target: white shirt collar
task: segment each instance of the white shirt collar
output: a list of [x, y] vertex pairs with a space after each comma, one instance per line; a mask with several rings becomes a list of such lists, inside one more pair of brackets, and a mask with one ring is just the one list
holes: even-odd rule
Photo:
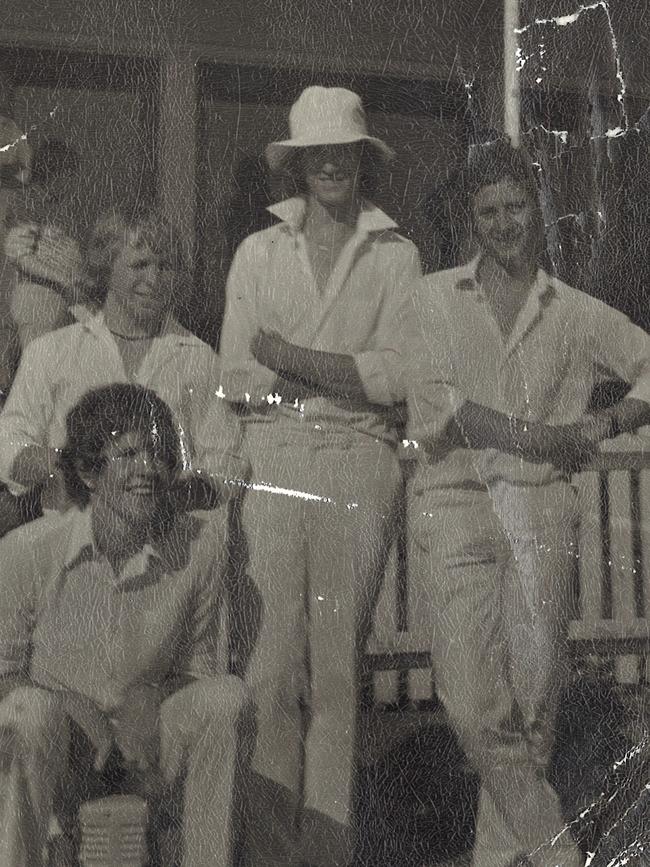
[[[82, 305], [75, 305], [70, 310], [77, 322], [96, 335], [112, 335], [105, 323], [103, 310], [95, 311]], [[176, 338], [177, 342], [185, 344], [192, 343], [203, 345], [202, 341], [186, 329], [173, 317], [169, 316], [166, 321], [162, 331], [157, 337]]]
[[[456, 282], [456, 287], [470, 289], [469, 285], [460, 285], [467, 281], [471, 281], [473, 285], [471, 288], [475, 289], [479, 289], [477, 277], [477, 272], [481, 259], [481, 254], [477, 254], [470, 262], [458, 268], [458, 279]], [[555, 291], [555, 285], [553, 280], [540, 266], [537, 271], [535, 279], [531, 288], [529, 298], [534, 295], [540, 300], [549, 293]]]
[[[556, 293], [556, 287], [551, 277], [540, 267], [524, 304], [519, 313], [517, 320], [507, 341], [507, 347], [508, 352], [513, 350], [534, 325], [542, 314], [543, 308]], [[456, 290], [481, 292], [477, 277], [477, 271], [481, 258], [480, 254], [473, 258], [470, 262], [458, 269], [458, 278], [455, 285]]]
[[[280, 219], [294, 233], [299, 232], [303, 225], [306, 209], [306, 199], [300, 195], [267, 207], [269, 212]], [[397, 223], [379, 208], [367, 200], [363, 200], [357, 223], [357, 230], [368, 233], [384, 231], [397, 228]]]
[[[65, 569], [70, 569], [82, 562], [89, 558], [94, 559], [98, 553], [92, 527], [92, 511], [89, 506], [82, 510], [76, 508], [70, 509], [70, 519], [72, 526], [64, 562]], [[163, 560], [160, 550], [153, 544], [148, 542], [126, 562], [120, 571], [119, 579], [123, 580], [144, 571], [147, 567], [151, 559]]]

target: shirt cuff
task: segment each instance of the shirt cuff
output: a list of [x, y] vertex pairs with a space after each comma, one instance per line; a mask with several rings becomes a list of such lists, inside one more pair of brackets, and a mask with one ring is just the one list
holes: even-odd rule
[[408, 409], [407, 442], [411, 443], [413, 448], [421, 449], [425, 443], [430, 446], [444, 441], [444, 436], [456, 413], [465, 399], [458, 391], [451, 386], [443, 383], [432, 384], [426, 392], [422, 391], [416, 396], [409, 399]]
[[[369, 402], [389, 406], [406, 398], [406, 394], [400, 394], [401, 389], [393, 381], [384, 357], [385, 353], [374, 351], [370, 351], [357, 354], [353, 356], [358, 374]], [[395, 355], [396, 361], [399, 356]]]

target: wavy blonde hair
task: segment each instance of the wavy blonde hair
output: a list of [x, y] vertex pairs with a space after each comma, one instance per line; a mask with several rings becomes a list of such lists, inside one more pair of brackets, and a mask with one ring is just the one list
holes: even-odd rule
[[129, 243], [135, 240], [147, 246], [172, 270], [178, 273], [179, 285], [186, 283], [189, 278], [186, 253], [183, 241], [174, 225], [156, 208], [141, 208], [130, 214], [114, 209], [103, 212], [96, 221], [88, 237], [85, 252], [85, 263], [86, 273], [95, 285], [99, 302], [103, 301], [106, 293], [113, 264], [120, 251]]

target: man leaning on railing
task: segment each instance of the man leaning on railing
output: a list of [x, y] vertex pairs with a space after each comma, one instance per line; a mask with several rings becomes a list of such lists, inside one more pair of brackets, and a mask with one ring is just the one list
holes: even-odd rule
[[[411, 377], [408, 444], [421, 456], [409, 485], [409, 563], [411, 579], [429, 599], [433, 634], [432, 658], [437, 690], [466, 751], [482, 778], [474, 857], [476, 867], [507, 867], [519, 863], [543, 867], [577, 867], [584, 862], [562, 818], [559, 799], [544, 774], [552, 752], [557, 700], [562, 683], [577, 550], [577, 505], [570, 474], [593, 459], [600, 442], [650, 423], [650, 337], [620, 313], [549, 275], [538, 264], [543, 249], [544, 229], [534, 172], [524, 153], [500, 142], [476, 149], [464, 181], [477, 257], [465, 266], [423, 278], [414, 294], [421, 334], [415, 335], [417, 367]], [[628, 382], [632, 390], [613, 407], [589, 413], [590, 395], [597, 384], [613, 376]]]

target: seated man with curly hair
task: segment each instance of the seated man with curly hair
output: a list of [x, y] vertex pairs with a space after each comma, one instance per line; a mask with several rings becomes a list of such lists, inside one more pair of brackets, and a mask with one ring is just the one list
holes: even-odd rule
[[129, 217], [112, 212], [99, 219], [88, 245], [86, 268], [95, 280], [98, 296], [103, 302], [96, 313], [82, 306], [74, 309], [78, 322], [38, 338], [26, 347], [8, 400], [0, 416], [0, 478], [18, 491], [43, 485], [43, 508], [63, 509], [68, 505], [57, 464], [63, 442], [65, 414], [87, 390], [115, 382], [134, 382], [152, 389], [170, 405], [180, 440], [184, 473], [180, 487], [183, 497], [209, 494], [208, 485], [198, 483], [208, 477], [217, 494], [225, 480], [239, 479], [246, 471], [239, 453], [239, 424], [221, 396], [219, 360], [210, 347], [180, 325], [173, 314], [187, 283], [181, 242], [170, 224], [154, 210], [144, 210]]
[[138, 385], [114, 384], [87, 393], [66, 417], [67, 438], [60, 462], [66, 487], [74, 506], [62, 514], [54, 512], [8, 536], [0, 546], [4, 590], [0, 602], [0, 857], [2, 867], [39, 867], [55, 796], [65, 772], [70, 793], [79, 788], [79, 767], [69, 767], [69, 743], [84, 739], [99, 771], [109, 755], [144, 778], [163, 799], [182, 781], [184, 866], [225, 867], [231, 864], [233, 798], [238, 746], [238, 728], [249, 708], [245, 684], [227, 673], [220, 625], [225, 565], [226, 523], [180, 509], [171, 493], [183, 459], [171, 411], [155, 393]]

